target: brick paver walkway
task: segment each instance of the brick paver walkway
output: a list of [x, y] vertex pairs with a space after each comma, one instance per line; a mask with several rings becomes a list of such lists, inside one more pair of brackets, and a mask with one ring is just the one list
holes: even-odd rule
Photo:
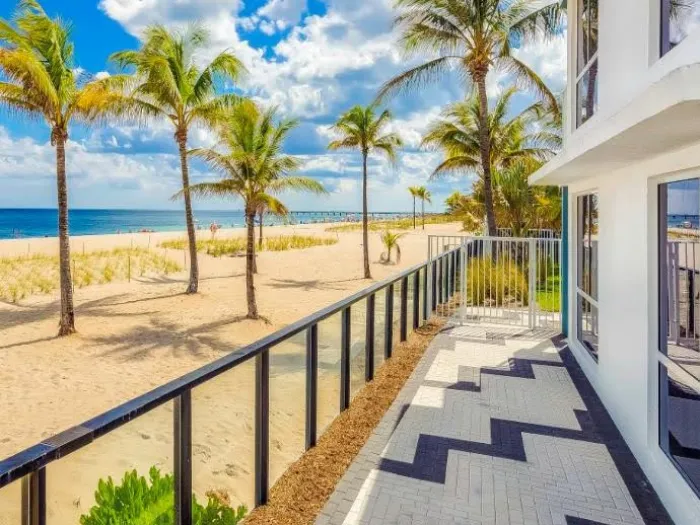
[[672, 523], [595, 393], [579, 369], [569, 350], [550, 333], [495, 325], [470, 325], [449, 327], [435, 339], [406, 386], [341, 481], [319, 517], [316, 525], [388, 524], [413, 525], [483, 524], [594, 525], [668, 524]]

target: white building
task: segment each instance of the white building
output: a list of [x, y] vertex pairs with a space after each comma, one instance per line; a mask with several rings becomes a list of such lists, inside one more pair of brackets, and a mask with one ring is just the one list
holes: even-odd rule
[[700, 301], [700, 236], [696, 236], [700, 212], [700, 29], [700, 0], [568, 0], [568, 84], [565, 108], [565, 150], [530, 178], [532, 183], [568, 187], [564, 193], [568, 208], [564, 234], [567, 257], [565, 304], [568, 308], [567, 332], [570, 347], [677, 524], [700, 524]]

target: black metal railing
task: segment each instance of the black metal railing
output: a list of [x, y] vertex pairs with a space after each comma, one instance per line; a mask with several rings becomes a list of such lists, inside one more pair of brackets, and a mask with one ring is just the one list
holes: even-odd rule
[[[363, 356], [352, 356], [353, 327], [350, 313], [361, 302], [366, 303], [364, 360], [365, 382], [374, 378], [375, 352], [383, 352], [384, 359], [390, 359], [395, 345], [407, 340], [409, 333], [423, 324], [440, 305], [448, 301], [456, 293], [458, 264], [455, 250], [443, 253], [432, 261], [415, 266], [391, 278], [370, 287], [182, 377], [157, 388], [84, 423], [61, 433], [0, 462], [0, 522], [42, 525], [46, 523], [47, 505], [55, 486], [70, 483], [70, 479], [61, 479], [57, 485], [47, 483], [47, 474], [60, 459], [83, 450], [97, 440], [172, 401], [173, 418], [172, 429], [175, 524], [190, 525], [192, 521], [193, 489], [193, 426], [193, 390], [245, 363], [254, 361], [255, 377], [254, 442], [254, 505], [266, 504], [271, 483], [270, 468], [270, 383], [271, 349], [298, 336], [305, 337], [305, 415], [305, 449], [315, 447], [318, 438], [319, 368], [319, 324], [333, 316], [340, 316], [339, 337], [339, 358], [338, 413], [348, 408], [352, 400], [351, 381], [352, 360]], [[376, 330], [383, 331], [384, 348], [375, 348]], [[384, 308], [376, 308], [378, 296], [384, 303]], [[383, 317], [383, 326], [378, 326], [374, 319]], [[56, 476], [66, 478], [71, 477], [58, 470]], [[228, 439], [234, 441], [241, 436], [232, 435]], [[128, 455], [118, 458], [128, 463]], [[21, 480], [21, 489], [17, 490], [16, 482]], [[400, 316], [396, 335], [397, 326], [396, 313]], [[429, 292], [436, 298], [430, 301]], [[394, 303], [398, 296], [400, 305]]]

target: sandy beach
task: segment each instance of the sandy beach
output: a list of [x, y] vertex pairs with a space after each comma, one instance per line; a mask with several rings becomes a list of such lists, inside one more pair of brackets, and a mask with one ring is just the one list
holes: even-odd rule
[[[149, 275], [125, 281], [76, 289], [77, 336], [56, 339], [58, 307], [57, 294], [30, 297], [17, 304], [0, 303], [0, 457], [7, 457], [54, 434], [82, 422], [163, 383], [180, 376], [371, 284], [361, 277], [361, 232], [329, 233], [326, 225], [266, 227], [266, 236], [296, 233], [306, 235], [338, 237], [338, 244], [293, 251], [260, 253], [256, 285], [260, 312], [268, 322], [245, 320], [244, 258], [236, 257], [215, 258], [200, 253], [201, 293], [194, 296], [183, 295], [187, 272], [163, 276]], [[199, 501], [206, 504], [206, 492], [216, 491], [234, 503], [252, 504], [254, 367], [250, 364], [231, 371], [193, 391], [194, 487]], [[125, 472], [134, 468], [143, 476], [154, 465], [166, 473], [172, 472], [172, 404], [168, 404], [48, 467], [49, 500], [47, 511], [52, 524], [73, 524], [95, 504], [93, 495], [100, 478], [120, 480]], [[271, 351], [271, 475], [273, 482], [304, 449], [304, 340], [300, 337]], [[339, 315], [320, 325], [320, 375], [319, 426], [325, 427], [337, 413], [340, 341]], [[377, 232], [370, 232], [370, 250], [374, 280], [379, 280], [427, 259], [427, 233], [452, 234], [460, 231], [460, 224], [445, 224], [409, 231], [401, 240], [402, 259], [399, 265], [380, 264], [381, 243]], [[143, 233], [72, 238], [72, 249], [90, 251], [130, 245], [155, 249], [162, 240], [184, 237], [182, 233]], [[56, 254], [57, 239], [0, 240], [0, 257], [33, 253]], [[19, 483], [0, 491], [0, 525], [17, 523]], [[353, 360], [356, 389], [362, 385], [361, 359]], [[359, 308], [352, 322], [363, 339], [364, 320]], [[183, 251], [168, 250], [167, 256], [186, 265]], [[242, 230], [219, 231], [218, 237], [244, 235]], [[356, 340], [352, 351], [365, 343]], [[209, 232], [200, 232], [201, 238], [210, 238]]]

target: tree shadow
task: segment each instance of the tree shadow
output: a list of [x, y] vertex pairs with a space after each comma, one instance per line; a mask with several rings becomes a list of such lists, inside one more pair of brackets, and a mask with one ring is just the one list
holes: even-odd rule
[[91, 338], [97, 345], [106, 345], [113, 347], [100, 353], [99, 357], [111, 357], [120, 356], [125, 361], [135, 361], [144, 360], [152, 356], [156, 351], [167, 351], [174, 357], [188, 355], [200, 358], [206, 357], [206, 348], [223, 353], [229, 353], [239, 349], [241, 345], [237, 345], [224, 341], [211, 333], [221, 328], [235, 324], [248, 319], [244, 314], [232, 318], [206, 323], [183, 330], [180, 326], [174, 323], [152, 318], [149, 326], [137, 326], [124, 333]]

